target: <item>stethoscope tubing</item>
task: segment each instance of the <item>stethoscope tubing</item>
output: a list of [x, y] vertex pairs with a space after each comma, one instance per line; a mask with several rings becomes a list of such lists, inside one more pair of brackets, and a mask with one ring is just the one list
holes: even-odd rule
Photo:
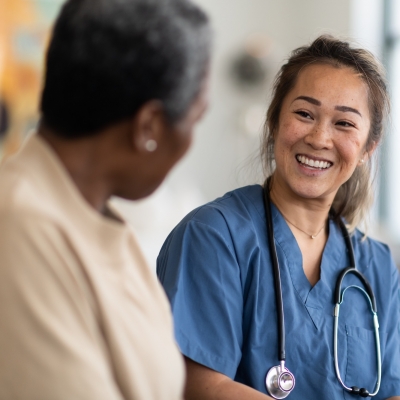
[[[334, 310], [334, 361], [336, 374], [339, 381], [346, 390], [350, 392], [354, 391], [354, 387], [348, 387], [342, 380], [338, 363], [338, 325], [340, 309], [340, 306], [343, 301], [344, 292], [349, 288], [353, 287], [363, 291], [369, 301], [370, 306], [373, 314], [373, 319], [375, 338], [375, 347], [377, 358], [377, 380], [374, 392], [370, 393], [366, 397], [371, 397], [375, 396], [378, 392], [380, 388], [381, 380], [381, 353], [380, 348], [379, 325], [377, 313], [373, 309], [373, 305], [371, 300], [368, 296], [367, 292], [357, 286], [348, 286], [342, 293], [340, 300], [340, 302], [336, 303]], [[350, 271], [350, 268], [347, 268], [348, 272], [354, 273], [355, 271], [359, 273], [359, 271], [355, 270]]]
[[[278, 361], [285, 361], [286, 357], [285, 346], [285, 327], [283, 303], [282, 295], [281, 280], [279, 262], [277, 257], [271, 257], [273, 267], [274, 279], [274, 288], [276, 300], [278, 329]], [[264, 200], [266, 205], [267, 221], [268, 232], [269, 248], [272, 249], [272, 254], [277, 254], [273, 229], [271, 206], [270, 198], [268, 193], [270, 188], [266, 188], [264, 191]], [[269, 179], [266, 183], [266, 185], [269, 185]]]
[[[336, 218], [340, 227], [347, 247], [350, 266], [346, 268], [340, 273], [336, 283], [334, 297], [335, 304], [334, 313], [334, 360], [336, 375], [343, 388], [354, 394], [358, 394], [362, 397], [373, 397], [378, 393], [381, 382], [381, 354], [380, 349], [379, 326], [376, 301], [372, 288], [367, 280], [362, 273], [357, 270], [355, 260], [354, 251], [348, 230], [341, 218]], [[373, 318], [375, 337], [375, 346], [377, 358], [377, 374], [378, 376], [374, 392], [370, 393], [365, 388], [352, 387], [348, 387], [341, 378], [337, 355], [338, 343], [338, 326], [340, 306], [342, 304], [346, 290], [351, 287], [357, 288], [362, 291], [369, 301]], [[282, 372], [284, 368], [284, 362], [286, 358], [285, 347], [285, 332], [284, 313], [279, 262], [276, 249], [269, 192], [270, 178], [268, 178], [265, 183], [263, 192], [268, 232], [268, 239], [274, 276], [274, 285], [277, 311], [278, 333], [278, 358], [282, 365]], [[353, 285], [341, 290], [342, 283], [346, 275], [350, 273], [356, 275], [363, 284], [365, 289]], [[333, 210], [330, 214], [334, 217]]]
[[365, 290], [357, 286], [352, 286], [362, 291], [368, 299], [373, 316], [373, 320], [375, 339], [375, 344], [377, 367], [377, 380], [374, 391], [366, 396], [364, 397], [372, 397], [376, 395], [380, 389], [381, 379], [381, 354], [380, 347], [379, 324], [378, 320], [376, 299], [371, 286], [365, 276], [361, 272], [357, 270], [355, 261], [353, 245], [352, 245], [349, 233], [342, 219], [338, 218], [338, 222], [342, 232], [346, 245], [350, 262], [350, 267], [345, 268], [338, 276], [335, 288], [334, 299], [335, 304], [334, 313], [334, 361], [337, 378], [345, 389], [350, 392], [354, 392], [354, 387], [348, 387], [342, 380], [338, 363], [337, 349], [338, 347], [338, 326], [340, 307], [344, 299], [345, 291], [350, 287], [348, 287], [342, 291], [341, 289], [343, 280], [347, 274], [355, 274], [364, 286]]

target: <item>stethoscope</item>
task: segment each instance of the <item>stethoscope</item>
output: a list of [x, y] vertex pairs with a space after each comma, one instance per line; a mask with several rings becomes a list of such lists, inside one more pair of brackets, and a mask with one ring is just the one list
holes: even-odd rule
[[[337, 378], [344, 389], [353, 394], [363, 397], [375, 396], [379, 391], [381, 380], [381, 360], [379, 330], [376, 301], [371, 287], [364, 275], [356, 269], [354, 251], [349, 234], [342, 220], [338, 218], [339, 225], [346, 243], [350, 261], [350, 267], [345, 268], [340, 274], [336, 283], [334, 298], [335, 302], [334, 315], [334, 361]], [[365, 295], [369, 303], [373, 317], [377, 362], [377, 380], [374, 391], [371, 394], [367, 389], [354, 386], [348, 387], [342, 380], [339, 368], [337, 352], [338, 342], [338, 326], [340, 306], [343, 302], [345, 293], [350, 288], [358, 289]], [[278, 327], [278, 356], [280, 364], [271, 368], [266, 374], [265, 383], [268, 392], [274, 399], [283, 399], [287, 397], [295, 387], [295, 377], [285, 366], [286, 355], [285, 352], [285, 330], [280, 271], [279, 263], [276, 250], [271, 209], [271, 202], [269, 193], [270, 177], [264, 187], [264, 204], [266, 212], [269, 245], [274, 275], [274, 287], [276, 300]], [[354, 285], [349, 286], [342, 290], [341, 289], [343, 279], [348, 274], [353, 274], [357, 276], [364, 285], [364, 289], [358, 286]]]

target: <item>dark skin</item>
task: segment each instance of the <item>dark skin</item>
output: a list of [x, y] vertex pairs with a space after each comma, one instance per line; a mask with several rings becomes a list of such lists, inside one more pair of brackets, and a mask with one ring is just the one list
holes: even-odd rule
[[[186, 115], [174, 125], [170, 124], [165, 116], [161, 103], [157, 101], [150, 101], [144, 104], [134, 116], [119, 122], [92, 135], [78, 139], [69, 140], [61, 137], [41, 123], [37, 134], [43, 137], [54, 150], [65, 167], [79, 190], [88, 203], [100, 213], [107, 215], [106, 201], [113, 195], [132, 200], [144, 198], [154, 192], [177, 161], [185, 154], [191, 143], [194, 126], [202, 117], [207, 107], [207, 87], [203, 85], [202, 91], [192, 105]], [[149, 151], [146, 147], [146, 143], [150, 140], [157, 142], [157, 148], [153, 151]]]

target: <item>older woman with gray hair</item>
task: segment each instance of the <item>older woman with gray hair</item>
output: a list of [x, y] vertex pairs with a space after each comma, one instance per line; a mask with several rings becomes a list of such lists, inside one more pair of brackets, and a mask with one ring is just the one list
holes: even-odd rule
[[146, 264], [129, 227], [107, 201], [112, 195], [132, 200], [141, 199], [154, 191], [190, 145], [194, 128], [207, 107], [207, 85], [211, 35], [207, 15], [188, 0], [69, 0], [63, 7], [55, 25], [48, 50], [41, 106], [41, 118], [37, 133], [28, 138], [21, 151], [2, 165], [0, 172], [0, 222], [3, 233], [0, 240], [0, 398], [18, 400], [95, 400], [177, 400], [183, 397], [184, 365], [174, 340], [169, 306], [163, 290]]

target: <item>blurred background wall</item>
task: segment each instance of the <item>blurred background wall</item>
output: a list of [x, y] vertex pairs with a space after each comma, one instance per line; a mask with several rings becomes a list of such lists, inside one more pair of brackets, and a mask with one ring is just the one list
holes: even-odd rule
[[[273, 77], [291, 50], [311, 41], [319, 34], [330, 33], [352, 39], [372, 51], [387, 64], [391, 81], [394, 101], [391, 127], [380, 155], [383, 172], [379, 176], [377, 201], [371, 216], [369, 234], [389, 242], [400, 264], [398, 245], [400, 241], [400, 212], [396, 210], [400, 197], [399, 175], [400, 171], [400, 141], [396, 136], [396, 126], [400, 126], [395, 110], [400, 108], [400, 58], [397, 54], [397, 35], [396, 26], [400, 27], [400, 2], [393, 0], [244, 0], [195, 0], [209, 12], [213, 21], [215, 33], [214, 56], [211, 67], [211, 101], [208, 113], [197, 129], [195, 140], [189, 153], [152, 197], [143, 201], [132, 203], [118, 199], [113, 200], [133, 226], [150, 264], [154, 268], [158, 251], [169, 232], [185, 214], [197, 206], [239, 186], [263, 182], [263, 177], [258, 155], [258, 148]], [[47, 41], [48, 30], [61, 2], [57, 0], [0, 0], [0, 125], [2, 152], [6, 155], [12, 153], [37, 120], [36, 106], [42, 71], [42, 53]]]

